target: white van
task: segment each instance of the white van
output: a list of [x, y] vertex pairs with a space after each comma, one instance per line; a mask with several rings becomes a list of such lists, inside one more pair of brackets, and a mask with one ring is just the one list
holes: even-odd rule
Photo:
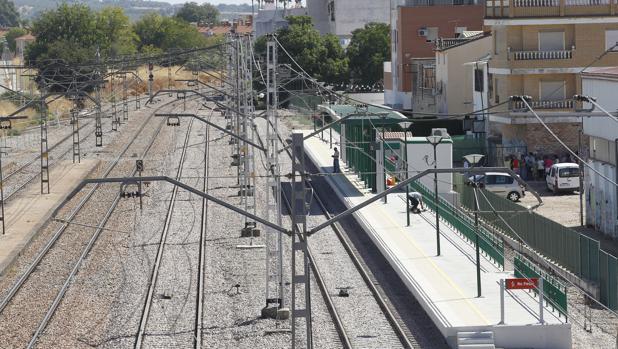
[[546, 176], [546, 181], [547, 189], [555, 193], [562, 192], [571, 192], [579, 190], [579, 181], [580, 169], [578, 164], [574, 163], [559, 163], [553, 165]]
[[480, 187], [504, 197], [514, 202], [518, 201], [525, 196], [525, 190], [517, 181], [507, 173], [497, 172], [489, 172], [484, 175], [477, 175], [469, 178], [470, 181], [480, 184]]

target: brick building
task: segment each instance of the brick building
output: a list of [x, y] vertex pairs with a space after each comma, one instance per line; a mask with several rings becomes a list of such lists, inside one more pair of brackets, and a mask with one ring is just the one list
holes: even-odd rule
[[435, 72], [435, 60], [434, 45], [436, 40], [440, 38], [456, 38], [465, 31], [482, 31], [483, 25], [484, 5], [476, 0], [406, 0], [393, 1], [394, 5], [391, 12], [391, 62], [386, 62], [384, 73], [385, 95], [385, 104], [398, 108], [409, 110], [416, 110], [420, 108], [432, 110], [433, 106], [415, 106], [414, 101], [424, 96], [434, 94]]

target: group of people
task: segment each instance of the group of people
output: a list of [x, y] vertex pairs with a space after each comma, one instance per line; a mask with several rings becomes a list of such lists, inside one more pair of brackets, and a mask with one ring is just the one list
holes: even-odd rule
[[531, 152], [527, 154], [511, 155], [505, 157], [504, 162], [504, 166], [511, 169], [525, 180], [543, 180], [551, 167], [556, 163], [574, 162], [570, 154], [566, 154], [561, 157], [555, 154], [551, 155], [540, 155]]

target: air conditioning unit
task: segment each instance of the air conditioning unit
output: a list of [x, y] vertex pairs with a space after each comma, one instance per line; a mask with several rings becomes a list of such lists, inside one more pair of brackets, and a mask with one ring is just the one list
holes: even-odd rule
[[445, 139], [449, 139], [451, 138], [449, 134], [448, 133], [446, 128], [433, 128], [431, 131], [431, 135], [434, 136], [440, 136], [444, 138]]
[[418, 32], [418, 36], [420, 36], [427, 37], [428, 33], [428, 29], [426, 28], [420, 28], [422, 29], [418, 29], [417, 34]]

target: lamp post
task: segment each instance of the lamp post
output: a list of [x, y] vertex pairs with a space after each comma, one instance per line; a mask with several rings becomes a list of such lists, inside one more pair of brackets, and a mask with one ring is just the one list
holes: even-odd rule
[[[382, 181], [384, 188], [384, 190], [387, 190], [386, 175], [386, 155], [385, 148], [386, 144], [385, 135], [385, 122], [386, 118], [388, 115], [388, 113], [383, 112], [381, 113], [377, 113], [377, 114], [382, 120], [382, 141], [381, 145], [382, 157], [382, 167], [383, 177]], [[385, 195], [384, 198], [384, 202], [386, 205], [387, 201], [387, 195]]]
[[[404, 129], [404, 155], [405, 175], [405, 179], [408, 179], [409, 175], [408, 154], [407, 147], [408, 149], [407, 142], [407, 131], [412, 124], [412, 122], [408, 121], [403, 121], [398, 124]], [[410, 209], [408, 197], [409, 193], [409, 185], [406, 185], [406, 207], [407, 225], [405, 226], [410, 226]]]
[[[477, 288], [477, 297], [481, 297], [482, 294], [481, 289], [480, 258], [479, 235], [479, 224], [478, 213], [480, 210], [477, 194], [478, 184], [475, 180], [471, 183], [474, 187], [474, 210], [475, 238], [476, 266]], [[485, 155], [477, 154], [470, 154], [463, 157], [472, 167], [476, 167]]]
[[[440, 251], [440, 239], [439, 216], [439, 205], [438, 186], [437, 171], [434, 174], [434, 202], [436, 218], [436, 230], [437, 256], [440, 256], [441, 252]], [[443, 137], [439, 136], [432, 135], [426, 137], [427, 141], [433, 146], [434, 160], [434, 169], [437, 169], [437, 146], [441, 141]]]

